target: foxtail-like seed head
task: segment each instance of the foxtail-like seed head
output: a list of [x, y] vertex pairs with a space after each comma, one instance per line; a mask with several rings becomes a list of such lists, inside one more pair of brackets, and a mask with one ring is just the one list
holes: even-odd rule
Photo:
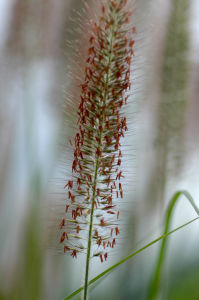
[[78, 131], [74, 139], [74, 158], [72, 164], [72, 176], [65, 186], [67, 193], [67, 197], [65, 209], [66, 216], [61, 220], [60, 225], [61, 232], [60, 243], [63, 244], [63, 251], [76, 258], [79, 252], [84, 252], [86, 248], [86, 239], [85, 232], [88, 232], [91, 211], [93, 212], [92, 235], [92, 256], [100, 258], [101, 262], [108, 259], [108, 248], [114, 248], [117, 237], [120, 232], [118, 223], [119, 215], [119, 211], [117, 207], [117, 201], [123, 198], [123, 189], [120, 180], [124, 177], [121, 168], [122, 161], [121, 140], [128, 128], [127, 127], [126, 117], [121, 114], [121, 110], [128, 100], [128, 92], [131, 88], [130, 77], [130, 69], [132, 58], [134, 55], [133, 47], [134, 41], [132, 37], [136, 32], [136, 28], [131, 26], [129, 19], [131, 15], [126, 7], [127, 1], [123, 0], [110, 0], [105, 2], [101, 7], [101, 15], [97, 21], [92, 21], [92, 33], [88, 40], [89, 47], [84, 70], [85, 76], [84, 81], [81, 86], [80, 102], [78, 110]]

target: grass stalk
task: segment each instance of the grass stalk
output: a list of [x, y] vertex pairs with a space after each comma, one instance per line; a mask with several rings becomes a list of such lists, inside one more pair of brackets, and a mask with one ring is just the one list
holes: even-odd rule
[[[88, 286], [96, 282], [100, 279], [107, 275], [121, 265], [138, 254], [142, 252], [151, 246], [166, 238], [176, 232], [182, 229], [191, 224], [197, 220], [199, 220], [199, 217], [196, 217], [180, 226], [160, 236], [156, 239], [145, 245], [141, 248], [119, 261], [115, 264], [108, 268], [104, 271], [98, 275], [88, 282]], [[84, 288], [83, 286], [78, 289], [65, 298], [64, 299], [64, 300], [68, 300], [72, 298], [81, 292]]]
[[[167, 239], [163, 238], [161, 245], [159, 254], [156, 266], [155, 271], [151, 285], [149, 290], [149, 294], [148, 298], [149, 300], [153, 300], [157, 299], [158, 295], [159, 288], [161, 283], [161, 276], [164, 260], [166, 253]], [[191, 195], [186, 191], [179, 191], [174, 194], [174, 195], [171, 200], [168, 208], [165, 221], [164, 236], [167, 236], [168, 233], [171, 225], [172, 216], [174, 211], [175, 205], [182, 195], [184, 195], [198, 215], [199, 217], [199, 210], [194, 201]]]
[[84, 292], [84, 300], [88, 299], [87, 298], [88, 290], [88, 277], [89, 273], [90, 257], [91, 247], [92, 237], [93, 223], [93, 219], [94, 207], [96, 191], [97, 181], [98, 172], [99, 158], [97, 158], [95, 172], [94, 183], [93, 187], [92, 204], [90, 218], [89, 230], [88, 241], [87, 253], [86, 260], [86, 268], [85, 275]]

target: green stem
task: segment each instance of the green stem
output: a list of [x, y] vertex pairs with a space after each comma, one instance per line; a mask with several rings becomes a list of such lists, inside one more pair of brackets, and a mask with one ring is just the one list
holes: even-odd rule
[[[85, 278], [84, 287], [84, 300], [87, 300], [88, 288], [88, 280], [89, 272], [90, 258], [91, 248], [92, 236], [93, 222], [93, 218], [95, 201], [96, 193], [97, 181], [99, 165], [100, 159], [99, 161], [99, 156], [98, 156], [96, 161], [94, 177], [93, 190], [91, 205], [90, 221], [88, 239], [87, 251], [86, 264]], [[111, 34], [110, 51], [110, 53], [108, 61], [108, 71], [106, 76], [106, 80], [104, 93], [103, 100], [103, 104], [105, 107], [108, 94], [107, 92], [108, 88], [109, 80], [109, 72], [111, 66], [113, 47], [113, 34]], [[99, 141], [99, 147], [101, 151], [102, 143], [102, 132], [100, 132]], [[103, 127], [104, 122], [105, 114], [103, 111], [100, 125], [102, 125]]]
[[[162, 235], [156, 239], [149, 243], [144, 246], [138, 250], [129, 255], [101, 273], [88, 282], [88, 286], [94, 283], [98, 280], [102, 278], [109, 273], [115, 269], [122, 264], [138, 254], [142, 252], [146, 249], [155, 244], [161, 240], [166, 238], [168, 236], [178, 231], [199, 219], [199, 217], [197, 217], [171, 231], [166, 234]], [[82, 286], [64, 299], [64, 300], [68, 300], [72, 298], [79, 293], [85, 288]]]
[[[167, 240], [165, 237], [162, 242], [158, 258], [154, 276], [149, 290], [149, 294], [148, 298], [149, 300], [153, 300], [157, 299], [161, 278], [161, 273], [163, 266], [164, 259], [166, 252], [166, 244]], [[174, 195], [169, 205], [166, 216], [164, 234], [166, 236], [169, 231], [171, 223], [172, 216], [174, 209], [175, 205], [182, 194], [183, 195], [184, 195], [190, 203], [198, 215], [199, 215], [199, 210], [194, 201], [191, 195], [186, 191], [179, 191], [174, 194]]]
[[96, 191], [97, 181], [98, 170], [99, 162], [99, 158], [97, 158], [95, 170], [94, 182], [93, 189], [92, 202], [90, 218], [89, 232], [88, 243], [87, 251], [86, 266], [85, 278], [84, 291], [84, 300], [88, 299], [87, 298], [88, 288], [88, 277], [89, 271], [90, 255], [91, 249], [92, 233], [93, 221], [94, 207]]

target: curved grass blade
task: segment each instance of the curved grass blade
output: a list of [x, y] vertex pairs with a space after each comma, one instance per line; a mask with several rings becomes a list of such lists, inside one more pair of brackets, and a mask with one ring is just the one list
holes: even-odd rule
[[[166, 252], [166, 242], [167, 242], [166, 238], [163, 238], [156, 267], [155, 270], [154, 276], [149, 290], [149, 294], [148, 299], [151, 300], [155, 300], [157, 297], [161, 279], [161, 273]], [[174, 195], [171, 200], [167, 211], [165, 223], [164, 235], [166, 236], [169, 231], [171, 223], [172, 216], [174, 209], [175, 205], [182, 195], [184, 195], [198, 215], [199, 217], [199, 209], [196, 205], [191, 195], [186, 191], [179, 191], [174, 194]]]
[[[138, 250], [129, 255], [101, 273], [97, 276], [93, 278], [93, 279], [89, 281], [88, 285], [90, 285], [109, 273], [122, 264], [138, 254], [151, 246], [155, 244], [161, 240], [183, 228], [194, 222], [199, 219], [199, 217], [197, 217], [182, 225], [167, 233], [162, 235], [156, 239], [147, 244]], [[72, 298], [76, 295], [80, 293], [84, 288], [85, 287], [81, 287], [75, 291], [64, 299], [64, 300], [68, 300]]]

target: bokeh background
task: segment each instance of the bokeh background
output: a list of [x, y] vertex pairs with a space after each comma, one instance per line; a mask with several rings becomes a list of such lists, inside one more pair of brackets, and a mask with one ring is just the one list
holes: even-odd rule
[[[58, 227], [65, 197], [63, 187], [71, 168], [64, 160], [67, 137], [74, 136], [73, 117], [67, 122], [72, 99], [74, 112], [78, 103], [78, 95], [72, 98], [69, 94], [77, 92], [70, 87], [76, 83], [76, 72], [69, 75], [68, 68], [74, 58], [74, 49], [78, 45], [77, 41], [85, 42], [79, 29], [81, 16], [81, 27], [85, 29], [87, 21], [84, 11], [84, 2], [91, 6], [90, 0], [0, 0], [0, 178], [0, 300], [51, 300], [62, 299], [83, 283], [84, 257], [74, 260], [61, 252], [56, 242], [59, 235]], [[126, 196], [122, 215], [123, 231], [117, 250], [112, 253], [108, 262], [102, 265], [97, 261], [92, 262], [91, 277], [95, 275], [148, 242], [162, 233], [165, 213], [169, 200], [175, 191], [181, 189], [187, 189], [199, 206], [199, 95], [199, 0], [141, 0], [132, 2], [137, 30], [133, 77], [132, 104], [128, 116], [128, 122], [130, 129], [126, 146], [128, 151], [123, 165], [131, 166], [127, 173]], [[181, 300], [198, 300], [199, 257], [198, 220], [196, 222], [170, 237], [164, 267], [163, 282], [158, 299]], [[90, 291], [90, 299], [120, 300], [127, 299], [142, 300], [146, 299], [158, 252], [159, 245], [151, 247], [123, 265], [104, 279]], [[183, 197], [176, 208], [172, 224], [173, 227], [180, 225], [194, 217], [195, 213]]]

